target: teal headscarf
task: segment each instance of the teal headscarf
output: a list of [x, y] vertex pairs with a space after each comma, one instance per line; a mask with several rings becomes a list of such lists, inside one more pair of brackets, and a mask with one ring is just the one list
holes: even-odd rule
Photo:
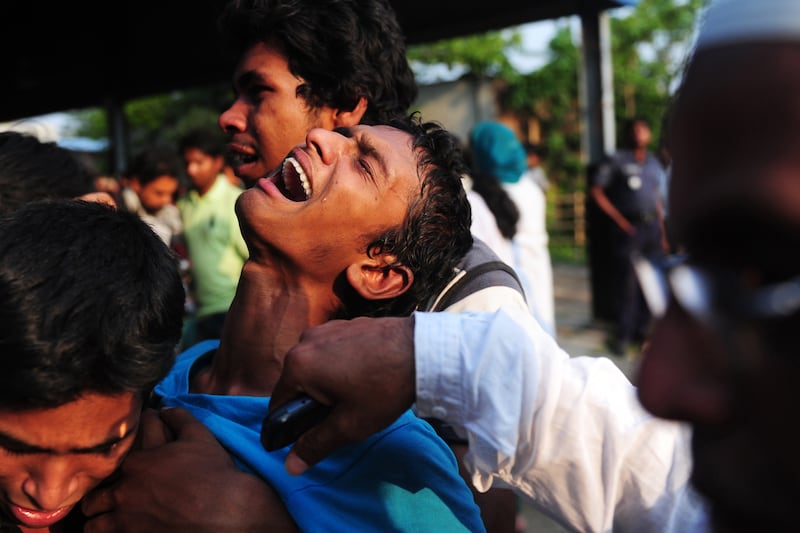
[[526, 154], [522, 144], [511, 129], [498, 122], [485, 121], [477, 124], [470, 133], [470, 143], [473, 161], [477, 171], [493, 174], [503, 183], [516, 183], [528, 168]]

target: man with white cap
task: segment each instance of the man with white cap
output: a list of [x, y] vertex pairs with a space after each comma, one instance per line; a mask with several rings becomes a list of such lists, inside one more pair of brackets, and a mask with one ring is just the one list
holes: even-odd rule
[[714, 531], [798, 531], [796, 503], [800, 498], [800, 433], [796, 428], [800, 366], [798, 347], [800, 327], [800, 23], [800, 3], [796, 0], [720, 0], [709, 7], [675, 104], [670, 140], [673, 162], [670, 195], [670, 218], [687, 260], [666, 268], [649, 269], [646, 261], [639, 265], [668, 283], [642, 284], [662, 318], [657, 321], [639, 371], [639, 397], [646, 408], [657, 416], [686, 421], [693, 425], [693, 484], [707, 499]]
[[[674, 156], [669, 208], [678, 240], [689, 261], [637, 262], [643, 288], [657, 320], [641, 364], [637, 394], [650, 413], [690, 423], [692, 430], [692, 483], [704, 496], [705, 505], [690, 491], [682, 492], [687, 435], [658, 428], [624, 395], [630, 385], [610, 371], [605, 360], [563, 359], [556, 349], [510, 327], [508, 316], [416, 314], [412, 322], [359, 322], [328, 324], [310, 331], [285, 360], [284, 374], [272, 397], [275, 406], [302, 390], [335, 407], [328, 420], [302, 436], [287, 459], [287, 468], [297, 473], [349, 439], [356, 441], [394, 418], [392, 411], [416, 400], [420, 412], [433, 411], [469, 436], [471, 456], [467, 458], [478, 487], [500, 477], [570, 528], [582, 531], [797, 531], [794, 503], [800, 499], [800, 458], [795, 420], [800, 361], [796, 360], [800, 314], [800, 0], [717, 0], [708, 8], [675, 105], [670, 145]], [[406, 343], [392, 343], [373, 358], [353, 357], [398, 328], [406, 330]], [[421, 349], [416, 339], [433, 331], [448, 331], [454, 342], [443, 342], [441, 353]], [[594, 489], [606, 520], [591, 521], [597, 509], [581, 495]], [[673, 494], [665, 508], [640, 496], [654, 493]], [[631, 479], [641, 481], [646, 488], [631, 492]], [[496, 369], [516, 360], [503, 374]], [[335, 358], [337, 367], [324, 363]]]

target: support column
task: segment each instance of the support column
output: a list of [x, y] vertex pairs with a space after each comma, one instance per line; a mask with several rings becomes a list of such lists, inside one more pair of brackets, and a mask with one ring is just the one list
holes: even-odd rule
[[106, 102], [106, 113], [108, 124], [111, 163], [110, 167], [115, 177], [120, 178], [127, 167], [128, 161], [128, 137], [127, 122], [124, 114], [123, 103], [113, 98], [109, 98]]
[[[606, 154], [612, 153], [616, 149], [615, 136], [614, 102], [610, 36], [610, 19], [607, 11], [586, 11], [580, 14], [582, 33], [581, 106], [583, 123], [582, 146], [587, 170], [587, 194], [589, 189], [589, 180], [596, 166]], [[595, 204], [590, 195], [586, 194], [586, 208], [587, 260], [590, 274], [592, 315], [594, 319], [614, 321], [616, 317], [620, 290], [615, 270], [616, 266], [610, 244], [611, 221]]]

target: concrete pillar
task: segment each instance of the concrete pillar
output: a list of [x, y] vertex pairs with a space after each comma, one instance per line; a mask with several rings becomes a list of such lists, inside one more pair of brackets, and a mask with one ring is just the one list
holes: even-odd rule
[[[606, 11], [587, 11], [580, 14], [582, 33], [581, 101], [583, 125], [582, 141], [588, 181], [596, 165], [606, 155], [615, 151], [615, 131], [612, 65], [610, 39], [610, 19]], [[618, 313], [620, 288], [617, 263], [613, 254], [613, 248], [610, 244], [611, 222], [587, 194], [585, 215], [586, 219], [587, 255], [590, 275], [592, 314], [594, 319], [614, 321]], [[590, 186], [587, 180], [587, 193]]]

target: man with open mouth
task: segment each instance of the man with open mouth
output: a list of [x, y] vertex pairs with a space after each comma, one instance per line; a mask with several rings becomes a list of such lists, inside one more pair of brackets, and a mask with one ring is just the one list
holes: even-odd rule
[[[228, 148], [236, 174], [250, 189], [284, 163], [287, 153], [314, 128], [330, 130], [341, 127], [384, 124], [396, 117], [405, 116], [417, 96], [417, 86], [405, 53], [405, 39], [390, 3], [385, 0], [231, 0], [221, 15], [219, 24], [235, 65], [232, 80], [236, 99], [220, 116], [219, 125], [229, 136]], [[305, 184], [292, 175], [287, 180], [268, 178], [285, 198], [302, 201], [307, 184], [311, 195], [308, 201], [294, 206], [300, 218], [325, 220], [325, 224], [339, 223], [335, 216], [323, 218], [321, 213], [334, 213], [325, 209], [327, 191], [311, 177]], [[519, 309], [528, 310], [521, 293], [508, 286], [500, 286]], [[309, 250], [326, 258], [328, 244], [321, 238]], [[182, 468], [173, 461], [160, 467], [153, 466], [153, 475]], [[497, 305], [484, 299], [473, 301], [469, 305], [494, 309]], [[246, 201], [273, 202], [275, 196], [253, 198], [249, 194]], [[287, 236], [297, 234], [292, 223], [280, 228]], [[199, 467], [186, 460], [185, 472], [196, 472]], [[375, 189], [368, 180], [363, 185], [366, 195]], [[346, 204], [337, 208], [357, 211], [357, 206]], [[474, 247], [488, 258], [488, 247]], [[172, 494], [165, 482], [162, 495]], [[424, 290], [420, 284], [414, 283], [411, 290]], [[275, 216], [289, 208], [280, 207]], [[264, 193], [271, 189], [271, 185], [265, 184]], [[313, 261], [316, 255], [311, 255], [305, 261]], [[346, 212], [342, 211], [341, 220], [346, 220]], [[363, 227], [365, 233], [373, 228]]]
[[233, 457], [239, 469], [267, 480], [279, 494], [300, 530], [376, 531], [484, 531], [484, 526], [470, 490], [460, 475], [455, 457], [429, 424], [407, 410], [390, 428], [328, 460], [301, 477], [292, 476], [283, 468], [287, 449], [268, 452], [261, 447], [261, 426], [269, 407], [269, 396], [282, 367], [283, 356], [307, 328], [333, 319], [365, 316], [407, 315], [449, 281], [454, 267], [472, 245], [469, 206], [460, 180], [465, 166], [455, 138], [440, 127], [410, 119], [391, 121], [392, 125], [310, 130], [304, 144], [293, 148], [278, 168], [238, 197], [237, 214], [250, 253], [220, 341], [201, 342], [180, 355], [171, 373], [154, 390], [164, 406], [186, 408], [207, 426]]

